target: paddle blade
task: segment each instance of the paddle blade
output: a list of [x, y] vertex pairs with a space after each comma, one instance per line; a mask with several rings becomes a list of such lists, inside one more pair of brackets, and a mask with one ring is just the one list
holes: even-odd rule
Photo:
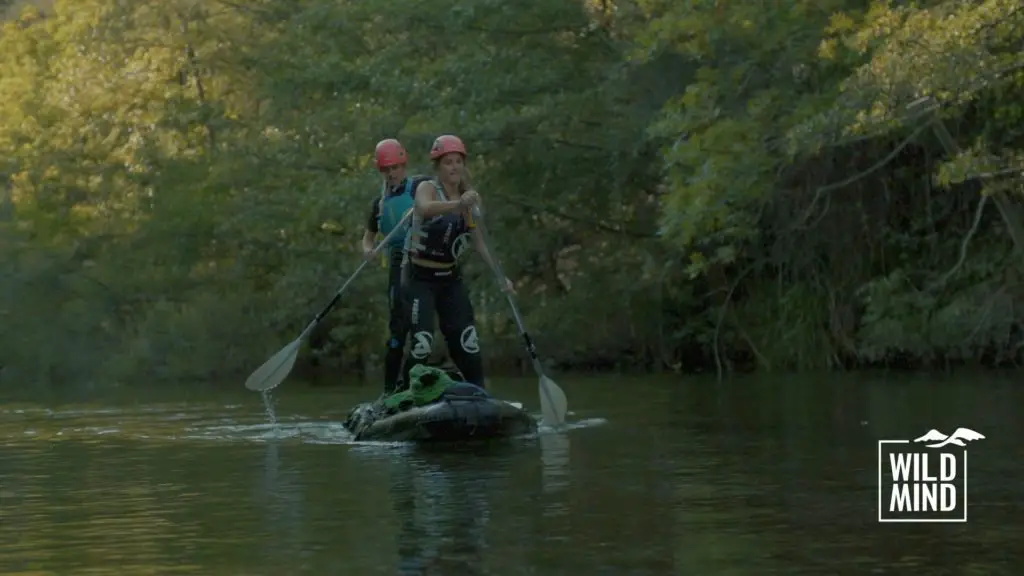
[[246, 389], [256, 391], [264, 391], [272, 389], [281, 383], [288, 375], [294, 366], [302, 340], [300, 336], [274, 355], [249, 376], [245, 384]]
[[539, 392], [542, 415], [542, 421], [545, 425], [554, 427], [564, 425], [567, 409], [567, 398], [564, 392], [553, 380], [542, 374], [539, 379]]

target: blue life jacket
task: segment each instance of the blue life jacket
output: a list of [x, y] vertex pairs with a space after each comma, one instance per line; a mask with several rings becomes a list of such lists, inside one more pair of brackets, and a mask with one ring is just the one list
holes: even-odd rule
[[[377, 212], [377, 222], [379, 232], [386, 236], [399, 224], [407, 212], [413, 208], [415, 199], [415, 189], [419, 183], [430, 178], [421, 176], [412, 176], [405, 179], [404, 188], [400, 194], [388, 195], [389, 189], [386, 182], [383, 186]], [[403, 228], [388, 241], [388, 248], [401, 248], [404, 244], [410, 226], [411, 218], [401, 227]]]

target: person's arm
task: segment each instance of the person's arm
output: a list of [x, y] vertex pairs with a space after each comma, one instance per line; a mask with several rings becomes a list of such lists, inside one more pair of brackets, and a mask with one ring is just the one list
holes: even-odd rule
[[417, 186], [415, 194], [415, 205], [416, 213], [422, 218], [429, 218], [443, 214], [454, 213], [468, 205], [461, 201], [436, 200], [435, 186], [429, 181], [423, 181]]
[[364, 232], [361, 244], [364, 255], [371, 253], [375, 247], [374, 241], [379, 231], [377, 219], [379, 208], [379, 198], [375, 198], [371, 205], [368, 219], [366, 223]]

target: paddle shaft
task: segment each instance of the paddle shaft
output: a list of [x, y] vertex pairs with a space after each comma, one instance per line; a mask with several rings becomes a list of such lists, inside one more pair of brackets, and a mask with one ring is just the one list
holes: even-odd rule
[[[541, 396], [540, 400], [544, 421], [550, 425], [558, 426], [564, 423], [564, 417], [566, 409], [564, 392], [545, 374], [536, 352], [535, 346], [523, 323], [522, 318], [508, 284], [508, 279], [502, 271], [497, 259], [487, 246], [487, 235], [482, 212], [479, 206], [474, 206], [472, 212], [476, 218], [476, 224], [479, 230], [484, 247], [490, 252], [490, 264], [501, 289], [505, 292], [507, 300], [512, 310], [514, 320], [530, 356], [532, 365], [538, 377], [538, 385]], [[553, 395], [562, 397], [561, 407], [556, 403]], [[555, 415], [549, 419], [550, 413]]]
[[[507, 300], [512, 310], [513, 318], [519, 332], [525, 343], [528, 352], [532, 360], [538, 361], [534, 343], [525, 328], [516, 302], [514, 298], [507, 288], [507, 279], [496, 259], [493, 253], [491, 255], [493, 264], [492, 269], [500, 286], [504, 289]], [[482, 234], [484, 229], [481, 229]]]
[[379, 252], [402, 227], [412, 214], [412, 209], [410, 209], [401, 220], [384, 238], [373, 250], [369, 256], [364, 258], [363, 261], [345, 282], [328, 303], [314, 318], [303, 331], [298, 339], [303, 340], [326, 315], [330, 312], [340, 299], [345, 290], [369, 262], [371, 257], [376, 256]]
[[[527, 351], [530, 357], [538, 376], [544, 377], [532, 338], [526, 330], [517, 305], [513, 295], [508, 291], [507, 282], [507, 278], [503, 272], [492, 250], [491, 255], [491, 268], [500, 286], [505, 293], [508, 302], [512, 310], [513, 318], [521, 337], [525, 343]], [[474, 207], [473, 211], [477, 221], [476, 225], [478, 226], [484, 239], [485, 245], [487, 244], [487, 235], [483, 220], [482, 212], [478, 207]]]
[[333, 308], [337, 303], [348, 286], [368, 263], [368, 261], [364, 260], [336, 293], [328, 303], [313, 319], [302, 332], [299, 339], [304, 339], [322, 320]]

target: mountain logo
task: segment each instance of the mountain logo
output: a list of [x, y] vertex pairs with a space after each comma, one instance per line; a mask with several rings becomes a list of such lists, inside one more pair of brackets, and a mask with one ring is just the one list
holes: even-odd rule
[[954, 444], [960, 447], [965, 447], [967, 442], [984, 439], [985, 436], [968, 428], [958, 427], [952, 435], [948, 436], [935, 429], [931, 429], [924, 435], [912, 440], [916, 443], [923, 442], [933, 442], [935, 443], [925, 445], [930, 448], [940, 448], [950, 444]]
[[923, 435], [912, 440], [878, 440], [878, 522], [967, 522], [967, 444], [985, 439], [985, 436], [969, 428], [959, 427], [949, 436], [933, 428]]

